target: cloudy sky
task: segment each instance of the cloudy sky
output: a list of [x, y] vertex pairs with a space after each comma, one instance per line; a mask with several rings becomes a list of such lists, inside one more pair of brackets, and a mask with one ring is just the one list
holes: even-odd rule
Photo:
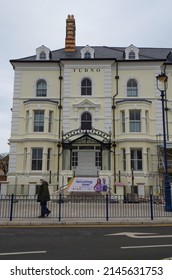
[[0, 0], [0, 98], [0, 153], [9, 152], [9, 147], [7, 143], [10, 137], [11, 121], [11, 112], [13, 92], [13, 83], [14, 73], [9, 60], [34, 55], [37, 47], [44, 45], [52, 50], [64, 47], [65, 38], [66, 18], [68, 14], [74, 14], [76, 22], [76, 44], [82, 46], [88, 45], [92, 46], [99, 45], [122, 47], [133, 44], [139, 47], [165, 47], [172, 48], [172, 37], [171, 33], [172, 29], [171, 4], [171, 0], [86, 0], [62, 0]]

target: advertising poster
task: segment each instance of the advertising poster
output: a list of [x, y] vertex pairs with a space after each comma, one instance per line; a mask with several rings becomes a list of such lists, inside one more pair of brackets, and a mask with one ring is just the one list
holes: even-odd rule
[[92, 177], [75, 177], [71, 179], [68, 184], [68, 191], [71, 192], [107, 192], [109, 187], [109, 182], [108, 177], [98, 177], [100, 178]]

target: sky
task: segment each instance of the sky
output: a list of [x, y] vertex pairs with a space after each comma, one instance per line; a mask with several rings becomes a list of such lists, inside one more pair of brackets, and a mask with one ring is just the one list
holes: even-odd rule
[[76, 24], [76, 45], [81, 46], [89, 45], [94, 46], [126, 47], [132, 44], [138, 47], [163, 47], [172, 48], [172, 37], [171, 33], [172, 29], [171, 4], [171, 0], [100, 0], [62, 0], [0, 0], [0, 154], [5, 153], [9, 153], [8, 139], [10, 138], [11, 124], [11, 112], [13, 97], [14, 71], [9, 61], [11, 59], [15, 59], [35, 55], [37, 47], [44, 45], [52, 51], [57, 49], [64, 48], [66, 27], [66, 19], [69, 14], [74, 15]]

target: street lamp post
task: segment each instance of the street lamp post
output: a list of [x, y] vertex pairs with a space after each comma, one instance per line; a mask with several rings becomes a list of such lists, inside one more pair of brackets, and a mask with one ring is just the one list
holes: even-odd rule
[[170, 180], [168, 172], [167, 152], [166, 133], [165, 113], [165, 105], [164, 107], [165, 99], [165, 94], [167, 87], [168, 76], [164, 73], [160, 73], [156, 78], [157, 82], [157, 87], [158, 89], [161, 93], [162, 111], [162, 117], [163, 131], [163, 135], [164, 153], [164, 165], [165, 169], [164, 176], [165, 196], [165, 211], [172, 211], [171, 200], [171, 191]]

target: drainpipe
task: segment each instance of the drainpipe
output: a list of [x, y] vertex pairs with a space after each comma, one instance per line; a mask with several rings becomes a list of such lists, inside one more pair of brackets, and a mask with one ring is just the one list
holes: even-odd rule
[[59, 141], [57, 145], [57, 191], [59, 188], [59, 179], [60, 163], [60, 158], [61, 152], [60, 154], [61, 143], [60, 138], [61, 140], [61, 123], [62, 107], [62, 80], [63, 80], [61, 67], [60, 60], [58, 63], [60, 71], [59, 80], [60, 80], [59, 95], [59, 107], [58, 105], [59, 113], [59, 122], [58, 133], [58, 137]]
[[116, 155], [115, 157], [116, 153], [116, 147], [115, 138], [116, 134], [115, 131], [116, 133], [115, 122], [115, 108], [116, 110], [115, 102], [115, 98], [118, 94], [118, 82], [119, 78], [118, 71], [118, 62], [116, 61], [115, 60], [116, 64], [116, 74], [115, 78], [116, 82], [116, 92], [114, 96], [113, 94], [113, 103], [112, 107], [113, 113], [113, 142], [114, 140], [113, 145], [114, 161], [114, 182], [116, 182]]

